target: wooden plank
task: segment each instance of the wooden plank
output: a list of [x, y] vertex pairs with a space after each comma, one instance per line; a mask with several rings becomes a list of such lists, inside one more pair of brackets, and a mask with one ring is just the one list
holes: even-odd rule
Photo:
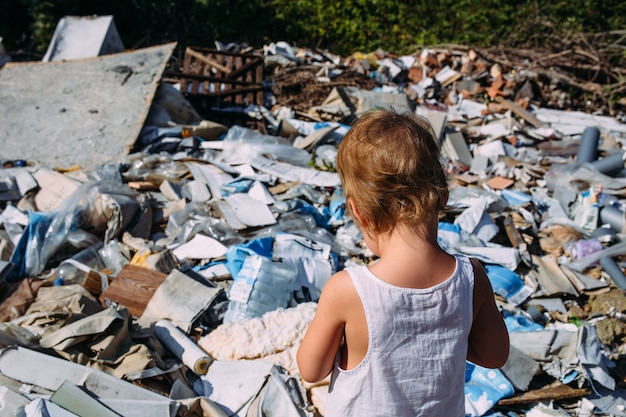
[[167, 275], [151, 269], [131, 264], [126, 264], [115, 279], [111, 283], [107, 289], [100, 295], [100, 302], [106, 306], [105, 300], [117, 303], [127, 308], [130, 313], [135, 317], [140, 317], [155, 291], [165, 279]]
[[[197, 88], [182, 90], [185, 94], [199, 94], [216, 98], [222, 106], [252, 104], [262, 104], [264, 99], [263, 82], [263, 57], [251, 54], [243, 54], [198, 47], [189, 47], [185, 52], [185, 65], [182, 71], [168, 71], [167, 75], [183, 80], [187, 83], [191, 82]], [[239, 85], [247, 88], [237, 88]]]
[[231, 69], [237, 67], [236, 63], [237, 57], [229, 56], [222, 56], [224, 57], [219, 57], [221, 58], [225, 61], [225, 65], [224, 65], [228, 70], [228, 72], [223, 72], [225, 73], [219, 75], [223, 78], [227, 78], [230, 73]]
[[542, 122], [529, 112], [527, 111], [517, 104], [501, 96], [496, 96], [494, 101], [496, 101], [522, 118], [528, 122], [536, 128], [544, 127], [544, 123]]
[[[256, 67], [256, 80], [261, 83], [263, 82], [263, 76], [264, 66], [260, 65]], [[261, 90], [256, 93], [256, 98], [255, 103], [258, 104], [264, 104], [264, 92], [265, 91]]]
[[513, 247], [518, 248], [526, 243], [521, 234], [515, 225], [512, 217], [510, 214], [506, 214], [503, 221], [504, 228], [508, 238]]
[[230, 69], [222, 65], [213, 59], [209, 57], [205, 56], [200, 53], [195, 51], [188, 47], [185, 52], [186, 56], [188, 54], [193, 57], [202, 62], [213, 67], [227, 75], [230, 73]]

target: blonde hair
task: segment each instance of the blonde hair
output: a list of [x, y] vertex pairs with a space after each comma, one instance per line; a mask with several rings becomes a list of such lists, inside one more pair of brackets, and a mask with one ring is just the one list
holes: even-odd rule
[[340, 143], [337, 158], [337, 169], [347, 198], [351, 198], [360, 214], [367, 220], [371, 231], [378, 234], [389, 232], [401, 223], [416, 229], [427, 222], [437, 218], [438, 214], [445, 208], [448, 190], [446, 179], [439, 157], [439, 145], [431, 125], [426, 119], [410, 113], [402, 114], [386, 110], [376, 110], [367, 113], [357, 119]]

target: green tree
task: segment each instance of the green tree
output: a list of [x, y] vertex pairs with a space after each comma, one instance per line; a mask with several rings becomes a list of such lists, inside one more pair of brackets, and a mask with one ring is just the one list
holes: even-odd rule
[[368, 52], [378, 48], [395, 53], [411, 52], [426, 45], [456, 43], [479, 47], [500, 45], [529, 47], [545, 45], [576, 33], [622, 30], [626, 23], [626, 2], [615, 0], [599, 2], [588, 0], [444, 0], [437, 2], [418, 0], [407, 2], [395, 0], [169, 0], [15, 0], [0, 2], [0, 35], [9, 51], [23, 50], [43, 56], [59, 19], [67, 15], [112, 15], [126, 48], [137, 48], [165, 42], [178, 41], [180, 46], [213, 46], [215, 40], [246, 43], [258, 47], [271, 41], [283, 40], [300, 46], [319, 47], [340, 54], [349, 54], [357, 50]]

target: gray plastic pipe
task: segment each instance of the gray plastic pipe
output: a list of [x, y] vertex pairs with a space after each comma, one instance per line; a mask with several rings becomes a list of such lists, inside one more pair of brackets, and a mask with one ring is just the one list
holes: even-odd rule
[[583, 163], [591, 162], [596, 160], [597, 156], [597, 151], [600, 134], [600, 130], [596, 127], [586, 127], [583, 132], [579, 145], [577, 156], [577, 162], [582, 164]]
[[617, 264], [610, 256], [605, 256], [600, 259], [600, 264], [604, 269], [613, 281], [620, 289], [625, 290], [626, 288], [626, 277], [621, 269]]
[[618, 152], [611, 154], [604, 157], [591, 162], [589, 164], [594, 169], [606, 175], [613, 176], [621, 172], [624, 168], [624, 156], [622, 152]]
[[624, 212], [621, 210], [611, 205], [606, 205], [600, 208], [600, 220], [602, 224], [609, 224], [613, 230], [619, 233], [623, 232], [622, 231], [622, 227], [624, 220]]

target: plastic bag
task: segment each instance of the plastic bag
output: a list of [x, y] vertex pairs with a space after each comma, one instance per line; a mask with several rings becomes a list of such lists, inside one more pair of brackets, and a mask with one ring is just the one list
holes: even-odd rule
[[59, 250], [63, 248], [76, 231], [83, 230], [102, 238], [106, 243], [136, 226], [138, 221], [151, 222], [151, 217], [139, 215], [145, 203], [137, 192], [122, 184], [106, 181], [84, 183], [79, 187], [54, 211], [46, 213], [36, 212], [29, 212], [29, 222], [13, 252], [11, 262], [16, 266], [9, 277], [10, 281], [17, 280], [25, 276], [36, 277], [47, 268], [49, 262]]

